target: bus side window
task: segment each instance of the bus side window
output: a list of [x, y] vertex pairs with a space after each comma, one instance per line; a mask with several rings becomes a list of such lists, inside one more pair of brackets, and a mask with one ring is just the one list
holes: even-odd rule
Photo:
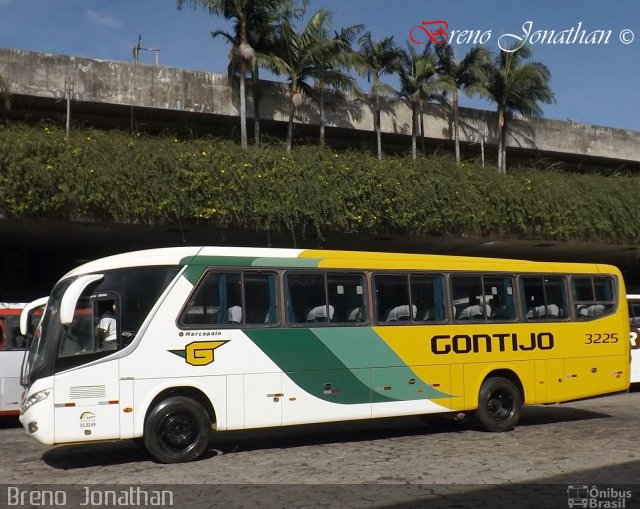
[[484, 296], [482, 280], [482, 276], [451, 276], [451, 282], [452, 298], [454, 306], [454, 315], [457, 320], [484, 320], [490, 316], [491, 312], [491, 308]]
[[334, 312], [332, 322], [341, 323], [345, 323], [362, 322], [366, 321], [366, 317], [364, 297], [364, 275], [360, 274], [327, 274], [327, 282], [329, 305], [330, 313], [333, 306]]
[[411, 321], [417, 317], [417, 308], [413, 305], [410, 309], [410, 299], [408, 275], [388, 275], [376, 274], [373, 278], [374, 283], [376, 316], [376, 321], [380, 323], [391, 323]]
[[275, 324], [277, 321], [276, 275], [273, 273], [261, 273], [245, 272], [244, 278], [245, 323], [251, 325]]
[[576, 314], [578, 319], [585, 320], [605, 314], [613, 311], [615, 305], [613, 281], [610, 277], [573, 277], [571, 282]]
[[489, 319], [493, 321], [508, 321], [516, 319], [513, 285], [513, 281], [512, 277], [498, 277], [486, 276], [483, 278], [485, 299], [491, 307], [491, 312]]
[[187, 325], [210, 325], [219, 324], [221, 315], [220, 290], [221, 281], [218, 273], [214, 272], [208, 272], [200, 283], [182, 314], [180, 318], [180, 323]]
[[445, 319], [443, 288], [442, 276], [438, 276], [423, 274], [410, 274], [410, 281], [411, 301], [417, 308], [417, 313], [415, 319], [419, 322], [432, 322], [441, 321]]
[[287, 319], [290, 323], [299, 324], [314, 322], [315, 323], [327, 323], [335, 315], [327, 303], [325, 280], [325, 273], [313, 272], [291, 272], [286, 274], [285, 282], [287, 305]]
[[565, 279], [561, 277], [551, 276], [525, 276], [520, 279], [522, 292], [523, 306], [526, 320], [547, 321], [551, 321], [566, 318], [567, 302]]

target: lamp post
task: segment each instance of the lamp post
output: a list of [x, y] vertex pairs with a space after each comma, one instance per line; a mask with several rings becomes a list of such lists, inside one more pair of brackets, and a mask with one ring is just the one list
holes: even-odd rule
[[73, 100], [77, 101], [80, 97], [80, 95], [74, 91], [74, 81], [69, 78], [65, 78], [64, 85], [64, 90], [54, 90], [54, 96], [58, 102], [66, 98], [66, 134], [67, 138], [69, 137], [70, 125], [71, 101]]
[[479, 134], [481, 146], [481, 156], [482, 166], [484, 169], [485, 163], [484, 148], [484, 144], [487, 138], [487, 134], [486, 127], [482, 126], [479, 131]]

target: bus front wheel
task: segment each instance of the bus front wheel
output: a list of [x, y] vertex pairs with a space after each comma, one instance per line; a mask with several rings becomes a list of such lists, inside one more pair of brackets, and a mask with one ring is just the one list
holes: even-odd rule
[[478, 407], [474, 415], [474, 421], [481, 428], [487, 431], [496, 432], [510, 431], [515, 427], [520, 418], [523, 401], [521, 393], [515, 384], [506, 378], [500, 377], [492, 377], [484, 381], [479, 392]]
[[197, 459], [208, 449], [211, 424], [209, 416], [201, 404], [191, 398], [179, 396], [174, 396], [160, 402], [155, 406], [147, 417], [144, 428], [144, 443], [147, 450], [154, 458], [163, 463], [178, 463], [192, 461]]

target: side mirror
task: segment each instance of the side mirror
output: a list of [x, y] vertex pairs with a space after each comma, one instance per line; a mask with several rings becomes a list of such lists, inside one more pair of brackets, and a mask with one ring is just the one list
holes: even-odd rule
[[44, 307], [48, 301], [48, 297], [43, 297], [30, 302], [22, 311], [20, 317], [20, 334], [26, 337], [29, 331], [28, 330], [29, 313], [33, 310], [40, 307]]
[[65, 292], [60, 305], [60, 320], [63, 326], [67, 326], [71, 324], [73, 320], [77, 302], [82, 293], [87, 287], [90, 284], [103, 278], [103, 274], [84, 275], [80, 277], [73, 282]]

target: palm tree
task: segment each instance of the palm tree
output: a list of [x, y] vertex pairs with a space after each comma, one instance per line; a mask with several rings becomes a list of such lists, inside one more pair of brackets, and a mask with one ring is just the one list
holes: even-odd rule
[[255, 53], [250, 36], [255, 29], [265, 23], [278, 2], [277, 0], [263, 0], [259, 1], [249, 0], [177, 0], [178, 10], [186, 5], [193, 7], [201, 6], [211, 14], [221, 16], [227, 20], [233, 20], [234, 26], [232, 34], [218, 29], [212, 33], [212, 37], [224, 37], [232, 46], [230, 53], [230, 73], [239, 77], [239, 88], [241, 135], [241, 142], [243, 149], [247, 146], [246, 108], [246, 74], [252, 67]]
[[478, 93], [482, 83], [482, 74], [483, 66], [491, 58], [488, 50], [481, 46], [473, 47], [461, 61], [457, 62], [454, 49], [450, 44], [437, 45], [436, 51], [438, 66], [438, 73], [440, 77], [440, 85], [443, 91], [452, 93], [451, 107], [453, 118], [456, 162], [460, 164], [459, 123], [459, 92], [463, 91], [468, 96]]
[[[401, 87], [397, 94], [412, 108], [412, 158], [416, 159], [417, 152], [416, 139], [419, 129], [418, 120], [422, 115], [425, 102], [441, 97], [436, 91], [439, 87], [435, 57], [429, 45], [425, 45], [422, 53], [418, 53], [413, 44], [407, 42], [407, 50], [400, 50], [399, 78]], [[424, 130], [422, 129], [421, 134], [424, 138]]]
[[287, 139], [287, 152], [291, 151], [293, 132], [293, 122], [296, 108], [302, 104], [305, 96], [312, 97], [312, 87], [308, 80], [321, 81], [325, 84], [336, 86], [344, 86], [351, 78], [338, 69], [332, 68], [326, 64], [327, 60], [346, 45], [342, 40], [324, 38], [331, 15], [326, 9], [321, 9], [312, 15], [302, 32], [297, 32], [293, 26], [292, 15], [284, 18], [279, 30], [280, 45], [276, 52], [270, 54], [268, 66], [272, 71], [279, 75], [287, 76], [289, 80], [288, 90], [289, 94], [289, 117]]
[[546, 66], [538, 62], [523, 62], [531, 57], [531, 50], [528, 46], [524, 45], [518, 49], [512, 48], [506, 51], [501, 50], [492, 63], [488, 62], [485, 66], [485, 77], [484, 90], [482, 94], [497, 105], [498, 151], [498, 166], [501, 173], [506, 173], [506, 133], [508, 128], [507, 121], [513, 113], [518, 113], [527, 118], [537, 117], [543, 114], [539, 102], [549, 104], [555, 102], [554, 95], [549, 86], [550, 78], [550, 72]]
[[399, 53], [398, 49], [393, 41], [393, 37], [387, 37], [379, 41], [372, 41], [371, 32], [367, 32], [358, 39], [360, 45], [359, 60], [356, 67], [361, 75], [364, 75], [371, 84], [370, 93], [373, 97], [374, 107], [374, 127], [376, 134], [378, 160], [382, 157], [381, 141], [380, 108], [380, 94], [384, 92], [393, 93], [393, 89], [381, 81], [381, 77], [385, 74], [390, 74], [394, 72], [398, 65]]
[[[331, 47], [332, 51], [326, 56], [324, 61], [318, 62], [319, 67], [321, 74], [316, 84], [319, 91], [318, 101], [320, 117], [320, 142], [323, 146], [325, 142], [326, 115], [325, 113], [325, 93], [327, 82], [327, 78], [331, 79], [333, 74], [333, 79], [332, 84], [334, 88], [342, 90], [360, 92], [354, 79], [346, 73], [335, 72], [341, 69], [347, 69], [355, 65], [356, 58], [356, 54], [352, 48], [352, 44], [360, 31], [364, 30], [364, 25], [360, 24], [342, 28], [339, 32], [335, 32], [333, 38], [341, 42]], [[323, 32], [323, 37], [328, 40], [329, 36], [327, 32]]]

